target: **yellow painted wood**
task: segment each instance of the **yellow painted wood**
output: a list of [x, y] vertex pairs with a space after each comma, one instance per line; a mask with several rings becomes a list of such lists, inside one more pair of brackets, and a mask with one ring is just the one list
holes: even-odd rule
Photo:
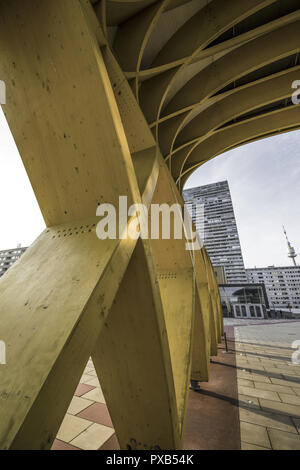
[[[289, 96], [288, 86], [298, 74], [297, 55], [299, 51], [299, 10], [290, 12], [284, 3], [271, 0], [246, 0], [242, 2], [202, 2], [168, 1], [116, 2], [108, 0], [94, 3], [96, 14], [88, 0], [54, 0], [50, 2], [13, 0], [0, 2], [0, 77], [7, 84], [7, 103], [4, 110], [49, 230], [45, 232], [0, 282], [1, 334], [8, 345], [7, 354], [10, 367], [0, 367], [0, 448], [49, 448], [89, 355], [93, 349], [96, 365], [122, 448], [178, 448], [182, 446], [189, 379], [209, 380], [209, 354], [215, 355], [224, 330], [219, 293], [211, 263], [205, 249], [189, 253], [185, 248], [185, 240], [119, 241], [98, 241], [94, 232], [96, 207], [102, 202], [117, 204], [120, 195], [128, 195], [128, 203], [184, 204], [171, 175], [181, 188], [195, 168], [224, 151], [253, 140], [300, 127], [299, 110], [294, 106], [247, 118], [244, 122], [230, 123], [232, 119]], [[253, 72], [253, 80], [236, 87], [235, 81]], [[213, 41], [230, 29], [233, 37], [212, 45]], [[257, 79], [255, 73], [265, 66], [265, 77]], [[160, 154], [169, 155], [168, 169]], [[146, 64], [145, 55], [153, 57], [153, 64]], [[231, 83], [232, 89], [214, 96]], [[111, 26], [119, 26], [115, 39]], [[281, 60], [281, 72], [273, 62]], [[251, 27], [244, 31], [246, 17]], [[134, 80], [129, 85], [124, 72]], [[169, 26], [160, 33], [162, 24]]]
[[217, 286], [215, 282], [215, 277], [211, 263], [205, 247], [203, 247], [202, 250], [203, 255], [206, 266], [207, 275], [208, 283], [208, 287], [212, 304], [212, 308], [214, 321], [213, 321], [215, 328], [216, 339], [219, 344], [221, 341], [221, 330], [220, 313], [218, 304], [217, 299]]
[[159, 53], [152, 65], [157, 66], [195, 55], [201, 50], [206, 48], [214, 39], [224, 32], [230, 29], [231, 26], [239, 22], [263, 8], [271, 4], [277, 0], [245, 0], [242, 2], [225, 2], [222, 0], [213, 0], [198, 12], [195, 13], [189, 21], [185, 22], [181, 28], [176, 32]]
[[154, 268], [151, 262], [151, 258], [149, 242], [140, 240], [137, 245], [103, 330], [98, 340], [92, 356], [111, 417], [122, 449], [142, 450], [157, 449], [177, 449], [181, 446], [175, 393], [167, 330]]
[[161, 10], [163, 7], [161, 4], [166, 2], [155, 2], [155, 3], [137, 15], [132, 17], [121, 25], [117, 32], [114, 44], [114, 50], [116, 51], [116, 55], [121, 66], [124, 71], [139, 70], [142, 53], [144, 49], [154, 24], [157, 16], [160, 16]]
[[223, 314], [222, 310], [220, 292], [218, 286], [217, 280], [215, 275], [213, 266], [207, 252], [206, 251], [207, 260], [210, 266], [211, 278], [212, 286], [216, 305], [217, 317], [219, 333], [220, 338], [224, 335], [224, 325]]
[[[209, 322], [210, 318], [208, 316], [208, 324], [205, 323], [205, 314], [208, 312], [203, 309], [204, 300], [203, 295], [203, 290], [198, 288], [195, 297], [195, 307], [194, 330], [192, 345], [192, 357], [191, 380], [194, 380], [204, 382], [208, 382], [209, 378], [209, 367], [211, 350], [210, 345], [211, 340], [210, 335], [210, 326]], [[204, 330], [203, 325], [207, 326], [207, 331]], [[200, 304], [200, 296], [202, 296], [202, 301]]]
[[196, 278], [197, 294], [196, 293], [195, 315], [192, 368], [191, 376], [193, 380], [205, 381], [209, 381], [209, 375], [211, 347], [215, 353], [217, 345], [212, 322], [212, 308], [209, 289], [205, 262], [203, 258], [202, 251], [194, 251], [194, 266]]
[[98, 204], [104, 201], [117, 204], [119, 195], [129, 195], [129, 205], [138, 200], [138, 192], [129, 150], [121, 120], [110, 82], [97, 41], [92, 34], [80, 1], [54, 0], [50, 2], [14, 0], [0, 3], [0, 76], [7, 82], [7, 104], [4, 111], [37, 198], [47, 226], [94, 216]]
[[157, 147], [151, 147], [151, 148], [136, 152], [132, 154], [132, 159], [142, 199], [143, 204], [149, 207], [151, 203], [155, 189], [159, 173], [159, 158], [158, 151]]
[[219, 342], [221, 342], [221, 339], [224, 333], [224, 323], [222, 310], [221, 303], [220, 294], [216, 277], [214, 271], [213, 264], [212, 266], [211, 260], [205, 248], [204, 247], [205, 253], [205, 257], [209, 266], [211, 285], [211, 287], [216, 307], [217, 318], [218, 332]]
[[142, 196], [142, 202], [148, 206], [151, 201], [157, 180], [159, 168], [158, 161], [159, 150], [143, 114], [124, 75], [124, 74], [114, 56], [107, 46], [103, 42], [102, 31], [100, 27], [96, 16], [89, 1], [81, 0], [81, 6], [85, 15], [89, 28], [89, 32], [98, 43], [105, 46], [101, 48], [101, 52], [117, 105], [134, 167], [141, 196]]
[[300, 21], [298, 20], [291, 24], [283, 26], [280, 28], [245, 44], [223, 56], [202, 70], [186, 83], [172, 99], [165, 108], [163, 114], [165, 116], [180, 109], [183, 109], [190, 105], [197, 103], [216, 93], [228, 84], [254, 70], [264, 66], [282, 58], [291, 55], [299, 50], [299, 41], [298, 34]]
[[157, 145], [155, 140], [144, 116], [135, 98], [131, 88], [126, 79], [119, 65], [111, 52], [108, 48], [102, 48], [102, 53], [108, 75], [109, 76], [114, 93], [127, 141], [131, 154], [150, 148]]
[[216, 322], [216, 314], [210, 287], [210, 278], [209, 273], [207, 268], [207, 264], [203, 248], [201, 254], [205, 269], [206, 282], [202, 288], [202, 290], [198, 287], [200, 291], [199, 296], [202, 291], [202, 298], [205, 303], [206, 308], [209, 315], [209, 321], [210, 343], [210, 355], [215, 357], [218, 353], [218, 332]]
[[0, 299], [1, 337], [7, 345], [7, 365], [0, 368], [0, 449], [48, 449], [52, 444], [95, 342], [103, 325], [136, 243], [130, 240], [117, 241], [113, 240], [99, 241], [95, 234], [97, 220], [94, 218], [56, 227], [46, 230], [13, 267], [2, 278], [0, 284]]
[[[215, 0], [209, 4], [198, 12], [175, 33], [160, 52], [156, 58], [153, 65], [158, 66], [166, 63], [168, 57], [169, 62], [179, 61], [179, 64], [184, 56], [184, 62], [172, 70], [167, 70], [161, 73], [159, 77], [154, 77], [146, 81], [141, 84], [141, 98], [140, 103], [149, 123], [159, 119], [168, 94], [166, 91], [170, 90], [178, 74], [184, 72], [185, 68], [192, 62], [192, 58], [209, 45], [217, 36], [248, 16], [269, 4], [273, 3], [275, 0], [246, 0], [243, 2], [234, 2], [234, 4], [225, 3], [221, 0]], [[150, 95], [161, 98], [151, 102]], [[158, 79], [164, 77], [163, 81]]]
[[189, 384], [191, 363], [191, 354], [194, 314], [194, 298], [195, 294], [194, 289], [195, 287], [193, 273], [192, 269], [179, 271], [165, 270], [159, 270], [157, 273], [164, 311], [165, 318], [173, 369], [180, 433], [182, 437], [187, 403], [187, 392]]
[[210, 323], [211, 341], [210, 346], [211, 344], [211, 348], [210, 350], [211, 356], [217, 356], [218, 354], [218, 335], [216, 323], [216, 317], [213, 303], [211, 295], [210, 294], [209, 299], [211, 316], [210, 317]]
[[[177, 408], [180, 430], [180, 436], [183, 440], [183, 435], [187, 404], [187, 398], [191, 367], [193, 330], [195, 305], [195, 276], [193, 268], [192, 253], [186, 250], [186, 238], [175, 240], [172, 232], [171, 239], [165, 240], [161, 239], [157, 240], [151, 239], [151, 246], [160, 289], [169, 344], [176, 395]], [[182, 208], [183, 202], [164, 162], [161, 159], [159, 176], [152, 204], [159, 204], [166, 202], [170, 205], [177, 204]]]
[[[98, 241], [95, 232], [96, 218], [92, 219], [93, 224], [77, 218], [80, 214], [93, 215], [100, 202], [117, 203], [119, 195], [128, 195], [128, 203], [141, 201], [138, 185], [148, 203], [156, 183], [156, 149], [144, 149], [140, 158], [145, 164], [136, 163], [138, 183], [136, 177], [123, 127], [110, 82], [98, 46], [80, 2], [31, 3], [24, 12], [24, 2], [14, 1], [8, 6], [0, 5], [2, 27], [0, 35], [3, 51], [1, 69], [8, 75], [13, 68], [12, 82], [16, 88], [14, 97], [10, 88], [6, 114], [15, 137], [47, 223], [67, 220], [69, 224], [49, 228], [21, 260], [1, 281], [1, 317], [3, 325], [2, 334], [8, 345], [9, 368], [1, 369], [0, 448], [50, 448], [95, 341], [99, 334], [123, 276], [136, 242], [131, 240], [114, 241]], [[18, 30], [19, 36], [15, 36], [15, 14], [22, 19], [22, 26]], [[25, 124], [24, 103], [33, 110]], [[20, 295], [16, 298], [14, 289], [20, 289]], [[18, 41], [23, 38], [21, 49], [17, 47]], [[60, 135], [66, 127], [70, 133]], [[42, 32], [39, 26], [47, 20]], [[49, 57], [54, 57], [55, 68]], [[76, 136], [76, 143], [69, 141]], [[26, 15], [30, 20], [23, 22]], [[35, 14], [30, 15], [29, 7]]]
[[[224, 124], [250, 111], [274, 102], [290, 97], [290, 86], [296, 79], [299, 74], [300, 67], [296, 66], [291, 69], [251, 83], [241, 87], [234, 92], [225, 92], [216, 102], [212, 101], [211, 105], [206, 107], [189, 122], [188, 121], [192, 112], [182, 114], [175, 119], [169, 120], [160, 125], [160, 146], [164, 148], [164, 156], [166, 151], [173, 152], [178, 148], [182, 148], [197, 141], [201, 142]], [[176, 161], [176, 153], [172, 158], [172, 168], [174, 172], [177, 170]], [[184, 122], [188, 122], [186, 126]]]
[[[176, 276], [192, 265], [195, 277], [194, 281], [195, 297], [199, 294], [199, 302], [194, 305], [195, 310], [194, 319], [194, 328], [192, 332], [194, 340], [193, 345], [191, 377], [197, 380], [207, 381], [209, 377], [209, 366], [210, 354], [217, 355], [218, 334], [216, 329], [212, 298], [209, 287], [209, 283], [206, 270], [206, 264], [201, 251], [196, 251], [193, 253], [186, 251], [185, 244], [185, 240], [151, 240], [152, 249], [158, 272], [164, 269], [164, 273], [170, 273], [170, 275]], [[161, 170], [156, 190], [153, 199], [153, 204], [163, 201], [167, 201], [171, 205], [175, 203], [182, 205], [183, 202], [178, 190], [170, 178], [165, 164], [161, 164]], [[172, 298], [176, 295], [177, 302], [179, 302], [176, 292], [172, 287], [171, 279], [164, 286], [165, 291], [162, 294], [164, 306], [167, 301], [168, 296]], [[177, 349], [185, 347], [179, 341], [175, 344]], [[171, 323], [168, 329], [168, 335], [172, 328]], [[170, 286], [169, 293], [167, 287], [168, 283]], [[180, 291], [180, 294], [183, 298], [184, 294]], [[183, 315], [184, 309], [181, 310]], [[183, 342], [187, 343], [187, 339]]]
[[[256, 27], [234, 37], [211, 46], [194, 54], [190, 63], [193, 64], [204, 59], [217, 57], [219, 53], [228, 52], [242, 45], [251, 40], [275, 30], [284, 25], [292, 23], [300, 18], [300, 11], [298, 10], [292, 12]], [[147, 68], [138, 72], [126, 72], [125, 74], [128, 80], [138, 77], [139, 81], [142, 82], [147, 80], [166, 71], [187, 63], [187, 57], [174, 61], [169, 61], [165, 64], [160, 66]], [[150, 127], [155, 125], [157, 123], [153, 122]]]
[[[180, 130], [184, 130], [185, 125], [191, 118], [191, 126], [196, 130], [195, 139], [199, 125], [209, 127], [213, 120], [217, 118], [216, 126], [221, 125], [224, 115], [236, 117], [236, 109], [248, 111], [263, 104], [257, 102], [265, 97], [265, 103], [270, 99], [279, 100], [282, 94], [276, 87], [265, 84], [265, 92], [253, 89], [253, 98], [239, 95], [251, 82], [244, 87], [235, 87], [224, 94], [224, 98], [233, 95], [221, 109], [207, 107], [207, 113], [195, 120], [189, 115], [199, 103], [197, 96], [202, 100], [226, 85], [247, 74], [267, 65], [266, 76], [259, 83], [272, 77], [273, 62], [296, 53], [299, 49], [299, 9], [291, 10], [291, 6], [273, 1], [252, 1], [226, 5], [220, 0], [215, 0], [207, 4], [199, 4], [189, 16], [186, 9], [177, 9], [178, 15], [186, 16], [186, 20], [180, 20], [173, 34], [159, 35], [157, 30], [151, 30], [153, 21], [144, 36], [144, 42], [148, 41], [148, 53], [152, 47], [157, 50], [155, 60], [144, 70], [128, 72], [125, 76], [135, 79], [137, 84], [141, 83], [140, 93], [142, 106], [147, 117], [152, 113], [156, 116], [151, 125], [164, 154], [168, 148], [172, 151], [175, 142], [171, 135], [176, 128], [180, 138]], [[233, 37], [211, 45], [213, 38], [221, 35], [222, 31], [229, 30], [230, 25], [237, 25], [237, 30], [233, 27]], [[138, 15], [133, 18], [129, 13], [124, 23], [130, 31], [130, 40], [134, 43], [134, 28], [129, 29], [129, 25], [138, 24]], [[176, 181], [180, 176], [178, 165], [173, 162], [170, 166]], [[178, 156], [181, 163], [188, 157], [189, 149]], [[136, 45], [142, 42], [138, 29], [136, 37]], [[162, 9], [158, 14], [167, 18], [169, 13]], [[170, 24], [172, 28], [175, 16], [170, 15]], [[199, 36], [199, 24], [203, 21], [204, 25]], [[146, 18], [146, 10], [140, 13], [141, 18]], [[288, 64], [283, 72], [289, 72]], [[186, 115], [183, 121], [179, 113]], [[173, 119], [168, 118], [179, 119], [174, 126]], [[173, 2], [170, 8], [176, 8]], [[164, 17], [162, 24], [167, 24]], [[149, 30], [154, 38], [149, 37]], [[155, 18], [156, 22], [163, 18]], [[157, 47], [160, 39], [161, 47]], [[200, 73], [196, 74], [198, 66]], [[250, 29], [244, 26], [251, 25]], [[207, 137], [204, 131], [203, 138]]]
[[221, 129], [199, 145], [196, 144], [190, 156], [182, 175], [189, 174], [202, 162], [204, 162], [228, 150], [243, 144], [263, 138], [269, 135], [272, 135], [289, 130], [296, 129], [300, 127], [299, 109], [295, 106], [284, 108], [271, 112], [266, 113], [228, 127]]

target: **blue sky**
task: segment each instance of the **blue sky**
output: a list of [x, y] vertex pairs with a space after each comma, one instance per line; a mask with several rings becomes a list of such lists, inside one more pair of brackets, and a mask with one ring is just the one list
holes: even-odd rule
[[[226, 153], [205, 164], [193, 174], [186, 184], [186, 188], [215, 182], [227, 179], [230, 186], [242, 247], [246, 267], [273, 265], [286, 265], [290, 263], [287, 257], [287, 250], [281, 224], [285, 224], [289, 237], [296, 250], [300, 254], [300, 131], [295, 131], [247, 145]], [[0, 250], [14, 247], [20, 242], [24, 247], [32, 243], [45, 227], [40, 211], [20, 157], [0, 107]]]

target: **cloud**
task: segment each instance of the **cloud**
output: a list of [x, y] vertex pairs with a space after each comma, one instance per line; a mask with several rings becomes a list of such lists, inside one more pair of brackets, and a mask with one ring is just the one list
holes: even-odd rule
[[194, 172], [187, 182], [185, 188], [204, 185], [227, 179], [230, 186], [244, 258], [247, 267], [273, 265], [287, 265], [292, 264], [287, 257], [287, 249], [282, 230], [282, 224], [286, 225], [289, 237], [296, 250], [300, 252], [300, 186], [299, 182], [300, 170], [300, 131], [295, 131], [268, 138], [246, 145], [225, 153], [208, 162]]

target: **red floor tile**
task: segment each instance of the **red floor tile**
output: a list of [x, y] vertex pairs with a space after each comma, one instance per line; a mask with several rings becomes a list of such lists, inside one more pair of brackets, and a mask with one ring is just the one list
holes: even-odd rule
[[116, 435], [114, 434], [101, 446], [99, 450], [105, 450], [103, 451], [114, 450], [120, 450], [120, 448]]
[[79, 448], [72, 445], [64, 442], [60, 440], [56, 439], [54, 442], [51, 450], [80, 450]]
[[75, 392], [75, 396], [79, 396], [79, 397], [92, 390], [96, 387], [80, 383], [77, 388]]
[[109, 427], [113, 427], [113, 425], [106, 405], [101, 403], [95, 403], [93, 404], [76, 415], [77, 416], [84, 419], [91, 421], [95, 423], [101, 424]]

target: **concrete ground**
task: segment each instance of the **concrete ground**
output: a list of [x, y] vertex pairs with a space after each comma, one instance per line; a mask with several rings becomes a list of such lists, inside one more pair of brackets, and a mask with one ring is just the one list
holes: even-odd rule
[[[227, 334], [229, 352], [226, 352], [224, 342], [220, 345], [218, 356], [211, 359], [211, 375], [209, 383], [202, 383], [200, 392], [190, 392], [184, 445], [184, 449], [216, 450], [223, 449], [261, 450], [282, 449], [287, 450], [300, 449], [300, 364], [292, 364], [292, 355], [296, 350], [292, 348], [292, 343], [300, 338], [300, 321], [225, 319], [225, 330]], [[119, 448], [107, 407], [91, 360], [90, 359], [53, 446], [57, 450], [97, 449], [106, 450], [115, 450]]]

